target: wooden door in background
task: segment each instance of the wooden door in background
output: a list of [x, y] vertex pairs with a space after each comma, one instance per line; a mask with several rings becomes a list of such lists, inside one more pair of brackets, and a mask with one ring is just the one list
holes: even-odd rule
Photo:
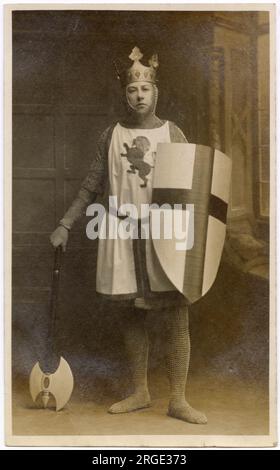
[[[107, 46], [99, 41], [97, 48], [93, 36], [70, 40], [62, 34], [41, 34], [37, 32], [15, 31], [13, 41], [13, 137], [13, 230], [14, 252], [13, 264], [14, 272], [13, 282], [16, 296], [21, 301], [25, 298], [45, 298], [48, 290], [51, 263], [49, 236], [73, 199], [90, 164], [98, 136], [108, 124], [108, 112], [110, 106], [106, 65], [108, 61]], [[83, 242], [83, 247], [93, 245], [86, 239], [85, 232], [79, 223], [74, 228], [71, 238], [72, 247]]]

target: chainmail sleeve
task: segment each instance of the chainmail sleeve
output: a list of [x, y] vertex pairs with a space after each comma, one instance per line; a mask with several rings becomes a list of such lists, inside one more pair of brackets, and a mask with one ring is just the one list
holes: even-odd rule
[[172, 143], [188, 143], [188, 141], [185, 136], [181, 129], [173, 122], [171, 121], [169, 121], [169, 125], [170, 137]]
[[86, 212], [86, 208], [96, 199], [97, 195], [101, 195], [104, 193], [108, 178], [108, 152], [114, 127], [116, 126], [114, 125], [106, 129], [99, 138], [93, 161], [92, 162], [88, 174], [82, 182], [81, 187], [76, 197], [60, 222], [62, 224], [69, 229], [71, 229], [74, 223]]

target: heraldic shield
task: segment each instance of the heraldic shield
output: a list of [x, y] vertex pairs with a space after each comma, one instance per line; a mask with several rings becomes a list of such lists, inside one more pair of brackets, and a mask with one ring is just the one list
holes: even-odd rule
[[230, 187], [231, 173], [231, 159], [223, 153], [207, 146], [183, 143], [163, 143], [158, 145], [154, 172], [152, 204], [150, 215], [150, 228], [154, 248], [161, 265], [169, 279], [178, 290], [185, 296], [189, 303], [193, 303], [205, 295], [215, 281], [221, 259], [226, 233], [226, 221]]

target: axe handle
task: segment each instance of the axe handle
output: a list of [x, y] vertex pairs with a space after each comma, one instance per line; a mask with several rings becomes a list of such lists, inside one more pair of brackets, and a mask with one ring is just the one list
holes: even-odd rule
[[54, 263], [52, 277], [51, 295], [50, 308], [50, 318], [48, 339], [50, 351], [51, 354], [54, 354], [55, 350], [55, 341], [56, 319], [57, 303], [58, 299], [59, 285], [60, 272], [62, 261], [62, 247], [58, 246], [55, 250], [54, 259]]
[[54, 273], [56, 270], [60, 270], [62, 262], [62, 249], [61, 245], [55, 249], [54, 262]]

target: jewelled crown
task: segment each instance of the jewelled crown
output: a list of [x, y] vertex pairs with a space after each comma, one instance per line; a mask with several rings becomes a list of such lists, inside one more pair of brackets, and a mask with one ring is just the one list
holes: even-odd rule
[[120, 66], [114, 62], [116, 68], [117, 74], [118, 79], [121, 81], [122, 85], [127, 85], [134, 82], [139, 82], [144, 81], [152, 83], [156, 83], [156, 75], [157, 69], [159, 65], [158, 58], [157, 54], [153, 54], [149, 61], [149, 66], [144, 66], [140, 61], [143, 57], [143, 55], [138, 47], [134, 47], [129, 57], [133, 62], [132, 66], [126, 70], [120, 70]]

